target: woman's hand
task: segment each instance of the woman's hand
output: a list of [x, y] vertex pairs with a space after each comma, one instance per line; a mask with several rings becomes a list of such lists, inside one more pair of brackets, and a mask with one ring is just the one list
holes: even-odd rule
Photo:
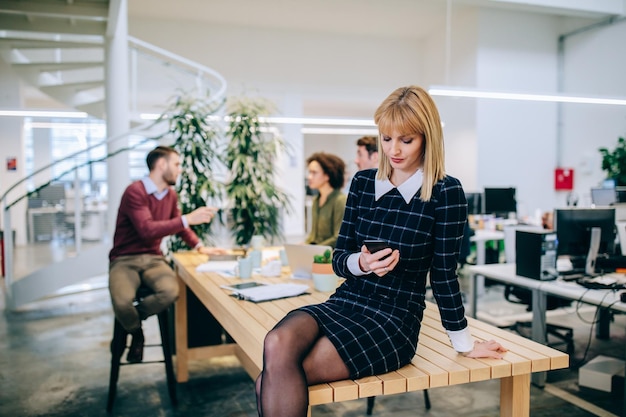
[[488, 341], [482, 341], [484, 342], [475, 341], [473, 350], [466, 354], [465, 356], [471, 358], [488, 358], [503, 359], [503, 353], [508, 350], [494, 340], [490, 340]]
[[374, 253], [370, 253], [366, 246], [363, 244], [359, 258], [359, 265], [362, 271], [367, 272], [372, 272], [381, 277], [393, 270], [399, 262], [399, 250], [393, 250], [390, 248], [383, 249]]

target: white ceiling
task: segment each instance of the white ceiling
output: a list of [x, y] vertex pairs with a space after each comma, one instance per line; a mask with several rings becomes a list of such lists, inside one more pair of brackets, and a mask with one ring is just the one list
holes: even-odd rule
[[[446, 14], [464, 7], [489, 7], [529, 11], [566, 16], [579, 16], [601, 18], [617, 14], [624, 14], [626, 0], [440, 0], [127, 0], [130, 29], [134, 18], [143, 18], [199, 22], [246, 27], [274, 28], [289, 31], [301, 31], [418, 39], [423, 37], [446, 24]], [[13, 4], [35, 14], [28, 17], [27, 21], [36, 20], [45, 15], [59, 16], [67, 10], [76, 9], [78, 5], [90, 4], [99, 6], [108, 0], [71, 0], [24, 0]], [[59, 103], [50, 102], [49, 98], [35, 89], [26, 86], [25, 98], [27, 107], [57, 107]], [[18, 19], [8, 14], [0, 27], [16, 23]], [[41, 8], [45, 5], [52, 8], [44, 14]], [[112, 6], [119, 5], [119, 0], [109, 0]]]
[[424, 37], [435, 28], [445, 24], [447, 9], [471, 6], [480, 6], [513, 10], [521, 10], [567, 16], [598, 17], [624, 13], [626, 0], [526, 0], [522, 1], [514, 0], [128, 0], [129, 20], [135, 17], [216, 23], [229, 25], [346, 34], [417, 38]]

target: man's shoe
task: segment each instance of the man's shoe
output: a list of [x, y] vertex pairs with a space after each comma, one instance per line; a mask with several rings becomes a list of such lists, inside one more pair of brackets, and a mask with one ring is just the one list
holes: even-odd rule
[[144, 340], [144, 336], [141, 328], [134, 333], [132, 333], [132, 340], [126, 358], [129, 363], [135, 363], [142, 362], [143, 358]]

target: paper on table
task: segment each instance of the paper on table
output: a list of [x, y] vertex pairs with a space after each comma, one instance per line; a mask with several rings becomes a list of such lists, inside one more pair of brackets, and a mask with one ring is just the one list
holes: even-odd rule
[[201, 264], [196, 267], [196, 272], [216, 272], [224, 276], [231, 277], [237, 276], [236, 273], [237, 261], [211, 261]]

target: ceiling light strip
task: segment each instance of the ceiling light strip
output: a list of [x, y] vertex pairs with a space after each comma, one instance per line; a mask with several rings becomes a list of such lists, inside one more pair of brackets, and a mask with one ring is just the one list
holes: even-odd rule
[[332, 135], [370, 135], [377, 136], [379, 132], [375, 129], [359, 129], [351, 128], [353, 129], [343, 128], [329, 128], [307, 127], [303, 127], [300, 131], [304, 134], [309, 134]]
[[[352, 119], [330, 118], [318, 118], [296, 117], [285, 117], [270, 116], [266, 117], [259, 117], [260, 121], [264, 123], [285, 124], [317, 125], [338, 126], [372, 127], [376, 126], [373, 120], [369, 119]], [[156, 114], [143, 113], [139, 116], [144, 120], [154, 120], [158, 119], [160, 115]], [[229, 121], [228, 115], [224, 120]]]
[[0, 110], [0, 116], [13, 117], [29, 117], [52, 118], [87, 118], [90, 116], [84, 112], [59, 111], [37, 110]]
[[431, 86], [428, 91], [431, 96], [443, 96], [452, 97], [498, 99], [509, 100], [570, 103], [587, 104], [617, 105], [626, 106], [626, 99], [621, 98], [577, 96], [554, 94], [539, 94], [523, 93], [503, 92], [469, 89], [454, 88], [442, 86]]

